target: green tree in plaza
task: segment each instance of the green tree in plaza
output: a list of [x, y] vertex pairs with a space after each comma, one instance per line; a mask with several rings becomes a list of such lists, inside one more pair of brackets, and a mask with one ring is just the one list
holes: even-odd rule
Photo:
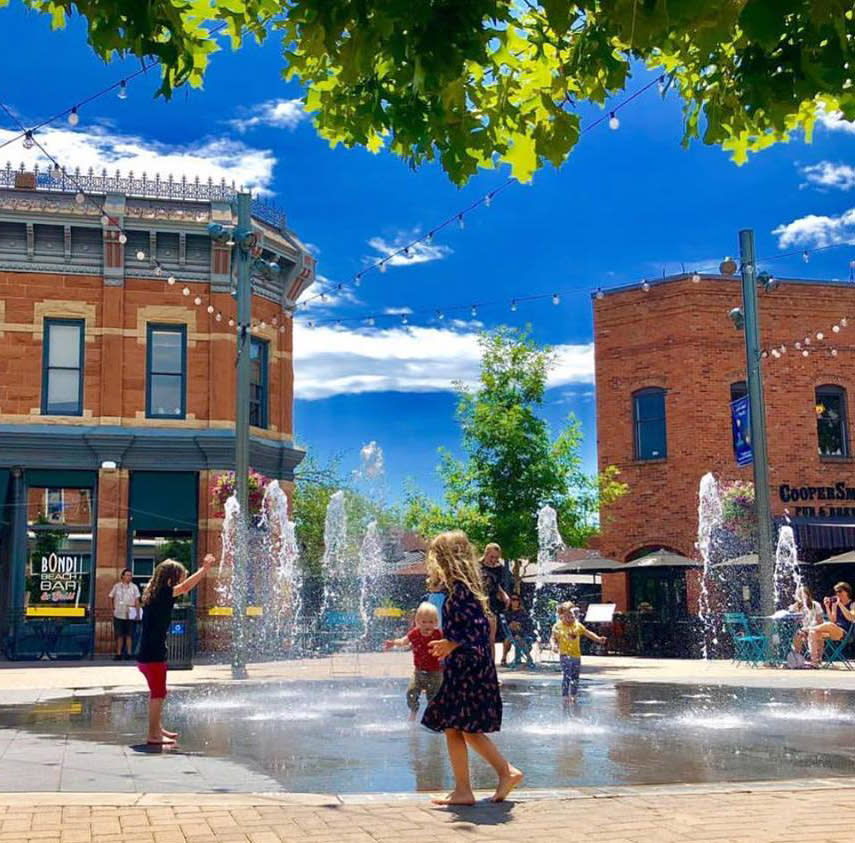
[[626, 485], [618, 481], [618, 469], [612, 465], [596, 477], [585, 474], [579, 452], [583, 434], [578, 420], [572, 415], [555, 438], [538, 412], [543, 406], [548, 374], [556, 359], [550, 349], [538, 346], [526, 332], [505, 327], [481, 336], [481, 375], [477, 388], [458, 387], [457, 417], [461, 431], [463, 457], [459, 460], [442, 448], [438, 470], [444, 486], [443, 503], [435, 503], [414, 488], [409, 491], [404, 516], [405, 523], [427, 537], [445, 529], [462, 528], [479, 545], [495, 540], [502, 546], [505, 558], [514, 560], [517, 576], [524, 561], [537, 555], [536, 513], [546, 503], [556, 508], [561, 534], [568, 545], [579, 546], [598, 530], [597, 513], [626, 492]]
[[547, 162], [560, 166], [580, 138], [579, 103], [601, 103], [625, 89], [633, 73], [645, 67], [661, 72], [683, 100], [683, 137], [723, 146], [740, 163], [749, 153], [786, 139], [797, 128], [810, 135], [819, 107], [855, 119], [855, 11], [847, 0], [577, 0], [258, 0], [20, 0], [28, 6], [51, 16], [54, 27], [63, 27], [74, 13], [86, 18], [88, 43], [106, 61], [116, 54], [158, 59], [162, 66], [164, 96], [183, 84], [201, 86], [211, 57], [225, 34], [236, 49], [246, 37], [262, 40], [274, 32], [282, 41], [285, 79], [299, 81], [319, 133], [333, 144], [362, 145], [373, 151], [388, 148], [414, 166], [437, 159], [454, 183], [463, 184], [478, 170], [504, 162], [524, 181]]
[[321, 465], [309, 455], [296, 470], [292, 514], [295, 524], [295, 532], [305, 572], [310, 575], [321, 575], [321, 563], [324, 553], [324, 531], [327, 507], [333, 494], [340, 489], [344, 492], [350, 550], [355, 559], [367, 525], [373, 520], [377, 522], [380, 533], [386, 533], [398, 525], [399, 517], [395, 510], [356, 489], [352, 483], [343, 476], [339, 459], [334, 459], [325, 465]]

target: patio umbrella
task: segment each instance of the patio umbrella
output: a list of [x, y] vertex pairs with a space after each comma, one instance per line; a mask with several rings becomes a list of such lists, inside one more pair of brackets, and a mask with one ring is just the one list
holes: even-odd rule
[[625, 570], [651, 568], [673, 568], [702, 567], [703, 563], [697, 560], [692, 559], [670, 551], [662, 550], [649, 554], [621, 566], [621, 570]]
[[557, 574], [580, 573], [598, 574], [598, 573], [615, 571], [624, 567], [624, 565], [618, 561], [599, 556], [587, 558], [571, 562], [559, 562], [552, 573]]
[[758, 566], [758, 555], [755, 553], [749, 553], [711, 565], [713, 568], [738, 567]]
[[855, 550], [836, 555], [820, 561], [814, 564], [818, 565], [855, 564]]

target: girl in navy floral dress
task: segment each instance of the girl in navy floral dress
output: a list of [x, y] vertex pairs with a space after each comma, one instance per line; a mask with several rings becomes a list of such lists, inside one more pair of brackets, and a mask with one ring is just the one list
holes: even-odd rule
[[501, 727], [502, 705], [487, 619], [487, 601], [474, 549], [463, 531], [453, 531], [438, 535], [430, 544], [426, 561], [429, 578], [442, 584], [448, 593], [443, 609], [443, 639], [428, 644], [432, 654], [445, 660], [442, 686], [425, 711], [422, 724], [434, 731], [444, 732], [455, 782], [454, 790], [445, 799], [435, 800], [438, 804], [473, 805], [475, 800], [470, 781], [467, 747], [471, 747], [495, 769], [499, 782], [491, 800], [501, 802], [523, 780], [523, 774], [506, 760], [485, 733], [499, 731]]

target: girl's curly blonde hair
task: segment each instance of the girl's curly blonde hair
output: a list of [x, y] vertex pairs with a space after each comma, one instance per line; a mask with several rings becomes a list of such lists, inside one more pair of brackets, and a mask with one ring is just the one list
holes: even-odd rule
[[181, 582], [188, 572], [183, 564], [175, 560], [167, 559], [157, 565], [150, 580], [145, 589], [140, 601], [143, 606], [148, 605], [154, 595], [158, 593], [162, 587], [173, 587]]
[[488, 602], [481, 575], [480, 566], [474, 549], [463, 530], [454, 530], [439, 534], [430, 543], [426, 558], [428, 581], [441, 584], [450, 593], [455, 582], [460, 582], [471, 592], [481, 605], [486, 615], [488, 611]]

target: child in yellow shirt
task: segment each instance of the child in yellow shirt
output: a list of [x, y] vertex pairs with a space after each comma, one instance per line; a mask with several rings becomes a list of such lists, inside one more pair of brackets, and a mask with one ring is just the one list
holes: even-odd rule
[[604, 643], [607, 639], [588, 630], [578, 620], [574, 611], [576, 607], [572, 602], [566, 602], [559, 605], [557, 611], [559, 621], [553, 626], [551, 638], [559, 652], [563, 677], [562, 684], [562, 696], [565, 702], [575, 702], [578, 689], [581, 664], [581, 637], [584, 636], [598, 643]]

